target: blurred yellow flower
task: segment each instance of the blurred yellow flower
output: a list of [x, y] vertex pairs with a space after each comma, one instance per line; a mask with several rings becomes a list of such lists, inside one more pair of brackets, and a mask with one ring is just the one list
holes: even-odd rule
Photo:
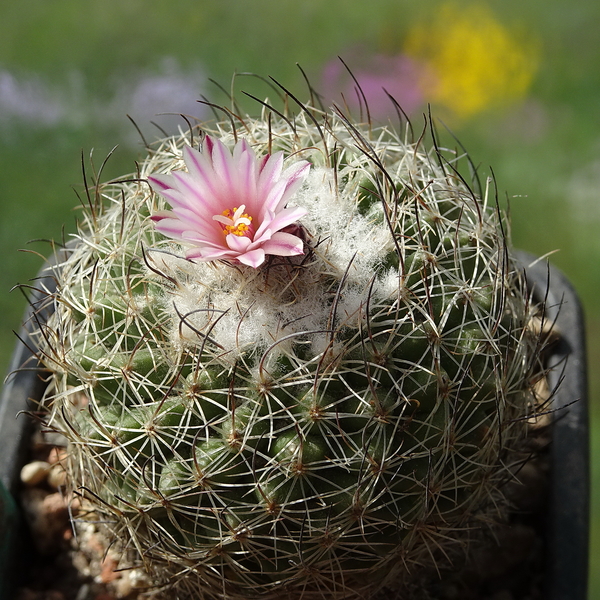
[[501, 24], [487, 6], [479, 4], [462, 7], [452, 1], [440, 6], [432, 21], [414, 26], [409, 32], [405, 42], [404, 52], [409, 56], [422, 61], [427, 65], [427, 74], [422, 83], [425, 93], [433, 102], [448, 108], [460, 117], [468, 117], [493, 106], [505, 105], [524, 96], [528, 90], [538, 65], [538, 45], [534, 39], [524, 39]]

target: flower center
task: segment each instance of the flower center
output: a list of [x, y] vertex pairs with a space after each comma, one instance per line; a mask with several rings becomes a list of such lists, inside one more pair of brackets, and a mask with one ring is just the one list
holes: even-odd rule
[[226, 209], [219, 215], [214, 215], [212, 218], [220, 223], [225, 235], [232, 234], [238, 236], [248, 236], [252, 234], [251, 227], [252, 217], [248, 214], [244, 212], [245, 208], [245, 204], [239, 207], [235, 207], [232, 209]]

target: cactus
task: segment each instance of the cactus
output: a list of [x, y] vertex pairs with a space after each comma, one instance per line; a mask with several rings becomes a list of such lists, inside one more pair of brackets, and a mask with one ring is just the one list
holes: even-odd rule
[[[135, 177], [95, 187], [77, 235], [54, 268], [57, 284], [54, 315], [40, 329], [40, 353], [53, 376], [45, 398], [49, 425], [69, 438], [69, 485], [92, 503], [122, 547], [132, 549], [160, 586], [182, 598], [363, 598], [387, 586], [409, 586], [421, 566], [444, 562], [471, 534], [472, 525], [500, 518], [507, 507], [501, 489], [526, 430], [536, 352], [528, 328], [530, 308], [523, 280], [511, 257], [503, 223], [487, 188], [478, 196], [459, 174], [458, 158], [407, 140], [409, 134], [353, 122], [338, 110], [328, 114], [307, 105], [298, 117], [265, 110], [260, 117], [196, 127], [153, 145]], [[207, 207], [189, 213], [190, 198], [209, 198]], [[216, 197], [231, 204], [215, 213]], [[211, 238], [217, 226], [223, 230], [223, 239]], [[259, 216], [261, 200], [272, 207]]]

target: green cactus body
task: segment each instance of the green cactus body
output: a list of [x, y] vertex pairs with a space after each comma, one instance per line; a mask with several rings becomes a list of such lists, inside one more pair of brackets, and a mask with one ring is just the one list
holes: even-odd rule
[[[523, 433], [530, 399], [529, 378], [535, 357], [527, 332], [528, 304], [521, 278], [509, 255], [496, 210], [474, 194], [447, 165], [386, 129], [370, 131], [334, 115], [323, 115], [319, 129], [309, 118], [297, 117], [293, 129], [276, 115], [246, 120], [236, 133], [222, 122], [213, 134], [231, 149], [240, 135], [261, 155], [279, 150], [313, 165], [293, 202], [309, 211], [300, 223], [305, 244], [303, 256], [272, 256], [258, 269], [234, 263], [185, 260], [180, 245], [156, 231], [149, 216], [164, 208], [164, 200], [143, 181], [148, 175], [182, 169], [181, 151], [190, 134], [164, 140], [140, 166], [141, 179], [100, 187], [107, 203], [88, 215], [66, 257], [57, 267], [56, 310], [46, 327], [44, 353], [54, 376], [47, 398], [50, 425], [64, 432], [70, 440], [70, 486], [83, 490], [107, 520], [116, 537], [135, 549], [158, 582], [174, 584], [181, 598], [365, 597], [388, 585], [402, 586], [427, 560], [442, 559], [474, 521], [503, 505], [500, 487]], [[87, 400], [72, 401], [79, 391]]]

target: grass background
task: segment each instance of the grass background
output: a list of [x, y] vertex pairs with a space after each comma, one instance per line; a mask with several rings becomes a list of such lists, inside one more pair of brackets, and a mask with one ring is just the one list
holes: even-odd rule
[[[304, 90], [297, 62], [316, 80], [325, 63], [359, 45], [366, 53], [398, 53], [413, 24], [434, 19], [442, 1], [372, 0], [368, 4], [357, 0], [251, 0], [52, 0], [22, 0], [0, 4], [0, 266], [0, 370], [6, 370], [26, 300], [10, 287], [33, 278], [43, 262], [37, 253], [48, 252], [47, 243], [29, 240], [60, 237], [74, 228], [76, 197], [71, 187], [79, 185], [81, 153], [93, 153], [99, 163], [115, 144], [121, 144], [108, 165], [105, 178], [131, 172], [142, 145], [131, 144], [132, 130], [115, 91], [144, 74], [149, 78], [164, 73], [166, 59], [200, 91], [223, 102], [224, 98], [208, 80], [209, 76], [228, 87], [232, 73], [248, 71], [273, 76], [301, 96]], [[450, 124], [485, 175], [492, 164], [500, 189], [510, 197], [514, 245], [540, 255], [556, 251], [551, 260], [564, 270], [580, 293], [586, 311], [590, 364], [592, 443], [592, 505], [590, 598], [600, 597], [600, 459], [600, 375], [595, 369], [600, 357], [600, 78], [600, 45], [597, 40], [600, 5], [597, 1], [490, 0], [486, 5], [506, 27], [535, 43], [539, 54], [539, 66], [526, 96], [512, 106], [494, 107]], [[18, 82], [18, 92], [42, 98], [36, 106], [1, 104]], [[68, 107], [61, 118], [43, 117], [55, 105]], [[241, 89], [253, 89], [254, 83], [246, 78]]]

